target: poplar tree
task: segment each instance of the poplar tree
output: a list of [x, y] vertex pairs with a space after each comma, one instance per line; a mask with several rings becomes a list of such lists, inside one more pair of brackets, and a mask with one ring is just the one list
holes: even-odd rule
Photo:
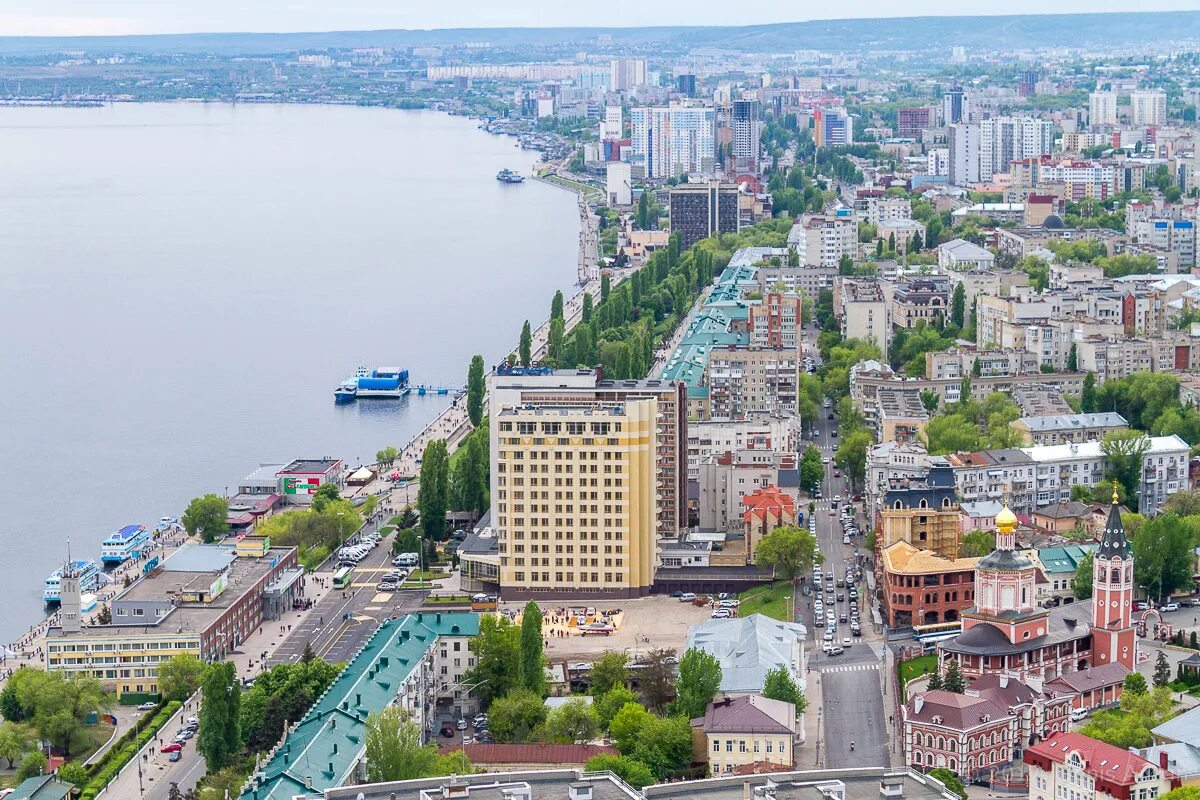
[[529, 600], [524, 609], [521, 627], [518, 669], [518, 681], [520, 686], [542, 697], [547, 694], [547, 685], [544, 668], [542, 621], [542, 613], [536, 602]]
[[530, 322], [526, 320], [521, 330], [519, 345], [519, 360], [523, 367], [530, 367], [532, 360], [532, 336]]
[[473, 426], [479, 426], [483, 415], [483, 403], [485, 391], [484, 364], [482, 356], [477, 354], [473, 356], [469, 368], [467, 386], [467, 410], [470, 421]]

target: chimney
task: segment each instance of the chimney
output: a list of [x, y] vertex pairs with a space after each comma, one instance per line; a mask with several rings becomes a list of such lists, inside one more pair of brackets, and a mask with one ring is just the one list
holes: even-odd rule
[[923, 695], [919, 695], [914, 698], [914, 713], [919, 714], [923, 707], [925, 701]]
[[1006, 673], [999, 676], [999, 684], [1000, 688], [1007, 688], [1009, 681], [1009, 677]]
[[1161, 769], [1166, 770], [1168, 769], [1168, 753], [1164, 750], [1160, 750], [1158, 756], [1159, 754], [1159, 765]]

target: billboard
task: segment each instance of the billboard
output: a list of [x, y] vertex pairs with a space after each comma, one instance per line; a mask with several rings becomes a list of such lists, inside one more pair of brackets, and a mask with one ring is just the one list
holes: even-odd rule
[[322, 481], [322, 476], [298, 476], [282, 475], [283, 491], [284, 495], [311, 495], [316, 492]]

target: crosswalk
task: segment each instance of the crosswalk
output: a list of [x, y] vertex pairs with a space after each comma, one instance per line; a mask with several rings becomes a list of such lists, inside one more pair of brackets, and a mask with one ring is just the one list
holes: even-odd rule
[[868, 663], [862, 664], [841, 665], [833, 666], [824, 666], [819, 670], [824, 674], [838, 672], [849, 672], [878, 670], [878, 663], [872, 664]]

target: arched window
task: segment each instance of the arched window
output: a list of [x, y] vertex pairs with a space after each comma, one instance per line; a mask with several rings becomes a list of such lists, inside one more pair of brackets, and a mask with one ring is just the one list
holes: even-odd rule
[[942, 500], [942, 508], [949, 508], [951, 504], [949, 497], [944, 497]]
[[898, 510], [902, 509], [902, 504], [900, 500], [896, 500], [894, 504], [894, 509]]
[[920, 501], [919, 506], [922, 510], [928, 508], [928, 503], [926, 499], [922, 498]]

